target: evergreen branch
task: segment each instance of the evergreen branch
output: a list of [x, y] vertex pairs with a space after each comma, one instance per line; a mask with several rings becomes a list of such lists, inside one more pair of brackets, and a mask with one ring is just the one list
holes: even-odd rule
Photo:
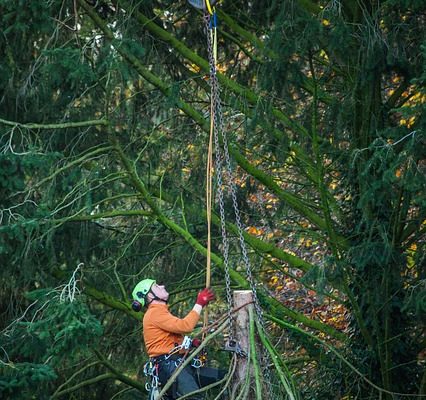
[[[267, 302], [270, 307], [270, 314], [265, 314], [265, 317], [269, 319], [272, 315], [277, 318], [283, 318], [285, 315], [290, 318], [301, 323], [305, 326], [309, 326], [309, 327], [324, 333], [340, 341], [345, 342], [348, 340], [347, 335], [326, 324], [319, 321], [310, 319], [303, 314], [290, 309], [282, 305], [279, 301], [274, 298], [266, 296], [262, 291], [257, 291], [258, 295], [262, 302]], [[283, 307], [285, 310], [284, 312]], [[300, 331], [304, 332], [303, 330]]]
[[325, 347], [342, 361], [365, 382], [379, 392], [397, 396], [412, 397], [418, 397], [418, 394], [408, 394], [393, 392], [380, 387], [367, 378], [364, 374], [345, 358], [335, 347], [320, 339], [314, 335], [284, 321], [270, 314], [264, 314], [265, 318], [266, 318], [280, 326], [291, 330], [309, 337], [321, 345]]
[[[147, 189], [145, 184], [138, 175], [133, 164], [124, 153], [117, 139], [113, 134], [110, 128], [109, 138], [115, 148], [124, 167], [128, 173], [130, 181], [132, 182], [136, 190], [140, 192], [145, 201], [151, 208], [159, 222], [172, 231], [183, 238], [195, 249], [202, 255], [207, 256], [207, 249], [189, 232], [164, 215]], [[304, 325], [323, 332], [340, 340], [347, 337], [333, 328], [321, 322], [309, 319], [303, 314], [290, 309], [269, 296], [258, 291], [259, 297], [273, 309], [277, 315], [285, 315], [304, 324]], [[230, 267], [229, 271], [231, 279], [243, 288], [249, 289], [249, 284], [245, 278], [239, 273]], [[223, 270], [224, 266], [223, 260], [212, 251], [211, 258], [213, 263]]]
[[[298, 257], [286, 252], [280, 248], [271, 243], [269, 243], [252, 235], [245, 231], [242, 232], [246, 243], [250, 245], [254, 250], [262, 254], [268, 254], [278, 259], [287, 263], [292, 267], [307, 272], [315, 267], [311, 264]], [[198, 215], [204, 219], [206, 219], [206, 209], [200, 209], [193, 205], [189, 205], [185, 207], [194, 215]], [[211, 222], [220, 228], [221, 224], [220, 219], [216, 213], [212, 212], [211, 218]], [[163, 191], [162, 194], [162, 199], [170, 204], [175, 204], [175, 202], [172, 198], [171, 195]], [[226, 222], [227, 229], [235, 234], [238, 234], [238, 228], [234, 223]], [[159, 199], [159, 195], [155, 190], [151, 189], [151, 193]]]
[[[337, 302], [341, 304], [345, 304], [345, 300], [338, 297], [330, 293], [324, 291], [320, 291], [314, 285], [310, 285], [305, 282], [304, 281], [303, 277], [299, 277], [291, 272], [287, 271], [282, 267], [273, 261], [269, 258], [259, 252], [260, 257], [267, 263], [273, 267], [274, 269], [278, 271], [284, 275], [289, 277], [303, 286], [309, 290], [312, 290]], [[260, 273], [265, 272], [271, 268], [267, 266], [267, 269], [263, 269], [263, 263], [261, 266]], [[333, 288], [335, 288], [331, 282], [330, 285]], [[291, 263], [288, 264], [292, 267], [294, 266]], [[310, 264], [313, 269], [314, 266]], [[277, 258], [279, 257], [274, 257]]]
[[310, 54], [309, 63], [313, 84], [313, 106], [311, 126], [312, 146], [315, 159], [315, 163], [318, 171], [318, 181], [316, 182], [317, 188], [320, 194], [321, 206], [324, 216], [325, 225], [322, 229], [328, 233], [328, 243], [336, 259], [339, 259], [339, 243], [342, 239], [338, 240], [333, 224], [329, 205], [328, 201], [329, 195], [324, 182], [324, 167], [320, 151], [319, 144], [318, 121], [318, 102], [316, 73], [313, 64], [312, 57]]
[[[307, 206], [301, 199], [296, 196], [281, 189], [274, 179], [259, 169], [254, 167], [248, 161], [242, 154], [235, 150], [235, 146], [230, 146], [230, 152], [236, 160], [238, 164], [248, 173], [262, 183], [283, 201], [300, 214], [307, 218], [312, 223], [326, 233], [328, 228], [327, 222], [311, 210], [311, 207]], [[337, 246], [343, 249], [347, 248], [348, 244], [345, 238], [336, 234], [335, 234], [333, 243]]]
[[56, 223], [73, 222], [79, 222], [96, 220], [104, 218], [113, 218], [121, 216], [143, 216], [148, 217], [152, 216], [152, 213], [144, 210], [116, 210], [118, 211], [105, 212], [101, 212], [94, 214], [73, 216], [55, 220], [50, 220]]
[[93, 157], [94, 156], [105, 153], [112, 149], [111, 145], [106, 147], [96, 148], [94, 151], [86, 153], [85, 155], [71, 162], [60, 168], [59, 168], [53, 173], [47, 177], [44, 178], [38, 182], [33, 186], [33, 189], [40, 187], [41, 185], [57, 176], [59, 174], [65, 171], [70, 168], [75, 166]]
[[261, 370], [258, 362], [257, 355], [256, 347], [255, 326], [253, 312], [253, 307], [248, 307], [249, 319], [249, 339], [250, 357], [252, 362], [253, 368], [253, 374], [255, 379], [256, 395], [256, 400], [262, 400], [262, 389], [260, 372]]
[[[210, 69], [208, 61], [198, 55], [176, 38], [137, 10], [134, 10], [136, 17], [143, 27], [150, 31], [153, 35], [169, 44], [185, 58], [198, 66], [204, 73], [209, 73]], [[243, 98], [253, 105], [256, 105], [265, 99], [255, 93], [251, 90], [243, 86], [231, 79], [220, 73], [217, 73], [218, 80], [222, 86], [230, 90], [238, 97]], [[279, 121], [299, 134], [306, 137], [309, 136], [308, 131], [300, 124], [294, 121], [280, 110], [274, 107], [272, 109], [272, 113]], [[130, 8], [129, 4], [124, 0], [120, 4], [124, 6], [128, 12]]]
[[136, 312], [131, 309], [130, 302], [126, 302], [122, 300], [116, 298], [104, 292], [99, 290], [85, 282], [84, 284], [83, 291], [85, 294], [93, 298], [99, 302], [115, 310], [122, 311], [131, 317], [135, 319], [140, 321], [142, 317], [141, 314]]
[[[303, 205], [301, 201], [296, 201], [293, 195], [286, 195], [284, 191], [274, 182], [273, 178], [269, 177], [263, 172], [252, 165], [249, 162], [242, 154], [238, 152], [234, 146], [230, 146], [229, 150], [240, 166], [257, 178], [262, 178], [261, 182], [283, 200], [287, 201], [291, 207], [297, 206], [297, 211], [321, 229], [325, 229], [326, 225], [324, 221], [307, 207]], [[114, 47], [125, 59], [129, 61], [136, 70], [149, 82], [158, 88], [162, 93], [168, 97], [171, 95], [171, 89], [160, 79], [143, 66], [137, 58], [122, 48], [117, 46], [112, 32], [101, 18], [96, 13], [93, 9], [82, 0], [79, 1], [99, 28], [103, 31], [107, 38], [111, 40]], [[180, 99], [176, 99], [176, 104], [179, 108], [195, 121], [204, 131], [209, 132], [209, 125], [205, 118], [197, 111], [187, 103]], [[343, 238], [337, 237], [339, 241], [339, 245], [343, 246], [345, 242]], [[175, 40], [171, 35], [164, 31], [168, 35]], [[148, 20], [147, 23], [153, 23]]]
[[286, 365], [280, 356], [278, 352], [274, 347], [266, 335], [264, 329], [261, 325], [258, 320], [255, 321], [260, 340], [268, 352], [277, 372], [279, 378], [290, 400], [300, 400], [300, 395], [297, 389], [294, 380], [291, 374]]
[[[243, 38], [248, 41], [256, 48], [260, 50], [264, 55], [272, 60], [276, 60], [279, 59], [279, 55], [271, 49], [266, 46], [264, 42], [257, 37], [257, 36], [241, 27], [238, 23], [227, 14], [223, 10], [219, 9], [218, 12], [219, 19], [224, 21], [231, 29]], [[298, 82], [299, 85], [309, 93], [313, 95], [313, 84], [312, 79], [302, 75], [302, 82]], [[321, 90], [318, 94], [320, 101], [326, 104], [331, 104], [334, 98], [327, 93]]]
[[63, 383], [59, 386], [53, 394], [51, 398], [55, 398], [56, 394], [61, 392], [61, 389], [71, 382], [74, 378], [88, 369], [96, 365], [98, 365], [101, 363], [98, 361], [96, 361], [85, 365], [80, 369], [74, 373]]
[[19, 127], [27, 129], [59, 129], [76, 128], [94, 126], [108, 126], [108, 121], [104, 119], [96, 120], [92, 120], [77, 122], [58, 123], [52, 124], [27, 123], [20, 123], [18, 122], [5, 120], [0, 118], [0, 124], [2, 124], [15, 127]]
[[[89, 16], [97, 26], [101, 29], [105, 36], [111, 43], [115, 49], [124, 59], [130, 63], [141, 76], [155, 87], [159, 89], [165, 96], [171, 98], [173, 93], [169, 86], [148, 69], [144, 67], [137, 57], [122, 47], [120, 43], [115, 40], [113, 33], [108, 27], [104, 20], [101, 18], [91, 6], [87, 4], [85, 0], [78, 0], [79, 4], [83, 7]], [[193, 108], [179, 98], [175, 100], [178, 108], [179, 108], [205, 130], [208, 131], [209, 125], [205, 118]]]
[[[101, 303], [113, 309], [124, 312], [131, 317], [139, 321], [141, 320], [141, 313], [138, 313], [132, 310], [129, 302], [125, 302], [97, 289], [89, 284], [86, 280], [84, 280], [82, 289], [85, 294], [91, 297]], [[53, 276], [58, 279], [62, 279], [68, 276], [66, 271], [55, 269], [51, 272]]]
[[[297, 268], [305, 272], [311, 271], [310, 270], [315, 267], [301, 258], [293, 255], [285, 251], [271, 243], [266, 242], [252, 235], [245, 231], [243, 231], [243, 235], [245, 242], [249, 244], [252, 248], [260, 253], [269, 255], [287, 263], [293, 268]], [[230, 231], [235, 234], [239, 233], [236, 225], [231, 223], [227, 223], [226, 225]], [[212, 221], [218, 226], [220, 226], [220, 220], [217, 215], [212, 213]]]
[[124, 383], [137, 389], [142, 392], [145, 392], [145, 385], [144, 385], [140, 383], [136, 380], [134, 380], [125, 375], [115, 368], [112, 363], [109, 362], [98, 350], [94, 349], [93, 351], [99, 359], [102, 364], [113, 373], [114, 377]]
[[62, 390], [64, 391], [57, 392], [51, 396], [51, 400], [62, 396], [67, 395], [84, 387], [90, 385], [95, 384], [104, 380], [113, 379], [119, 379], [115, 374], [109, 373], [104, 373], [104, 374], [96, 376], [96, 377], [82, 381], [79, 383], [69, 388]]

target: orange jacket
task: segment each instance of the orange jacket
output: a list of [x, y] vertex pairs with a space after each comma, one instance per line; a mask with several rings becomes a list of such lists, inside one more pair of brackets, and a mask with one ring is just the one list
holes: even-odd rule
[[196, 311], [192, 310], [182, 319], [176, 317], [171, 314], [166, 304], [150, 304], [145, 314], [143, 320], [143, 335], [146, 348], [149, 357], [155, 357], [166, 354], [176, 346], [182, 343], [184, 333], [190, 333], [194, 328], [199, 319], [199, 315]]

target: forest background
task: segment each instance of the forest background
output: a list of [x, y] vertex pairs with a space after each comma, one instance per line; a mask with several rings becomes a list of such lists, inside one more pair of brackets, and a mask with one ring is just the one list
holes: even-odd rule
[[[206, 256], [205, 167], [208, 142], [210, 94], [206, 39], [202, 14], [184, 1], [84, 1], [0, 0], [0, 392], [0, 397], [17, 399], [42, 398], [146, 398], [142, 369], [146, 357], [141, 340], [140, 315], [130, 310], [130, 291], [138, 281], [149, 276], [166, 283], [173, 296], [171, 308], [178, 315], [189, 310], [198, 290], [204, 286]], [[421, 398], [426, 395], [425, 348], [426, 283], [425, 258], [425, 121], [426, 82], [425, 7], [423, 0], [350, 0], [224, 1], [218, 5], [218, 64], [223, 114], [245, 239], [268, 335], [293, 381], [295, 397], [306, 399], [388, 399]], [[220, 298], [209, 314], [213, 320], [226, 310], [221, 233], [216, 197], [212, 218], [212, 286]], [[232, 289], [249, 287], [239, 249], [231, 196], [226, 195], [224, 204], [231, 244], [229, 257]], [[219, 337], [209, 353], [212, 363], [228, 364]], [[275, 382], [273, 387], [275, 399], [291, 396]]]

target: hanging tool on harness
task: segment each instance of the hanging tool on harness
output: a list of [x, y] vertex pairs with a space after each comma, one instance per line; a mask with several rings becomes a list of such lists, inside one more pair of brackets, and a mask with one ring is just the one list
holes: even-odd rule
[[146, 383], [145, 388], [149, 393], [149, 400], [157, 400], [160, 392], [158, 388], [159, 384], [159, 380], [158, 376], [159, 372], [159, 364], [149, 360], [144, 366], [143, 371], [145, 376], [150, 377], [151, 381]]
[[[194, 340], [193, 340], [188, 336], [184, 336], [184, 338], [181, 344], [176, 346], [166, 355], [164, 357], [165, 360], [169, 359], [171, 356], [176, 354], [185, 349], [185, 353], [179, 358], [175, 361], [176, 366], [179, 366], [181, 362], [185, 359], [190, 351], [192, 347], [197, 347], [199, 346], [194, 346]], [[201, 357], [193, 358], [193, 359], [191, 363], [191, 366], [195, 368], [199, 368], [203, 365], [204, 365], [200, 358]]]
[[[159, 379], [160, 373], [160, 369], [167, 365], [172, 368], [172, 371], [177, 368], [178, 368], [188, 355], [192, 348], [197, 347], [193, 345], [193, 341], [189, 336], [185, 336], [181, 344], [176, 346], [167, 354], [161, 356], [150, 358], [149, 362], [146, 362], [143, 369], [144, 375], [151, 379], [146, 383], [145, 388], [149, 393], [149, 400], [159, 400], [159, 396], [160, 392], [159, 387], [161, 384]], [[197, 369], [203, 366], [202, 361], [198, 358], [193, 358], [191, 364], [192, 367]], [[174, 385], [171, 389], [173, 393], [176, 389]], [[184, 349], [185, 353], [180, 354]]]

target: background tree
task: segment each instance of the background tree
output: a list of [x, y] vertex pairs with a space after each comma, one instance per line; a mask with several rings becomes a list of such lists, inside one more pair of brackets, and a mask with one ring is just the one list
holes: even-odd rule
[[[140, 327], [128, 305], [129, 294], [135, 282], [148, 275], [167, 282], [178, 300], [172, 306], [177, 313], [189, 309], [197, 289], [204, 285], [206, 230], [203, 193], [210, 104], [207, 53], [202, 16], [185, 2], [83, 1], [20, 2], [5, 0], [0, 1], [1, 51], [0, 177], [2, 346], [0, 392], [12, 398], [74, 396], [84, 398], [137, 397], [144, 388], [137, 378], [144, 356], [139, 351]], [[424, 114], [425, 92], [424, 6], [422, 1], [298, 1], [282, 2], [225, 2], [219, 5], [219, 64], [224, 116], [238, 189], [238, 199], [260, 296], [274, 345], [289, 365], [303, 399], [404, 397], [391, 393], [426, 394], [424, 354], [425, 274], [424, 268], [425, 186]], [[219, 219], [214, 214], [213, 285], [220, 295], [224, 289]], [[236, 288], [248, 288], [236, 240], [231, 249], [231, 277]], [[230, 198], [225, 201], [229, 232], [236, 234]], [[223, 354], [213, 354], [217, 362], [226, 363]], [[226, 307], [219, 303], [217, 313]]]

